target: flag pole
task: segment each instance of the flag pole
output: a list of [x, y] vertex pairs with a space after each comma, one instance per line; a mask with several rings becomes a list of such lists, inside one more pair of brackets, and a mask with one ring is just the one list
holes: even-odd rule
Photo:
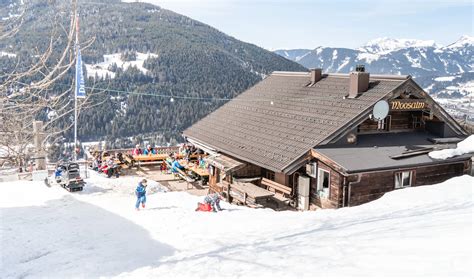
[[[77, 148], [77, 102], [78, 86], [79, 85], [75, 84], [74, 105], [74, 146], [73, 150], [74, 156], [74, 161], [77, 161], [77, 155], [78, 155], [76, 150]], [[76, 33], [75, 40], [76, 56], [76, 60], [78, 56], [79, 44], [79, 24], [77, 12], [77, 2], [76, 0], [74, 9], [75, 15], [74, 13], [76, 24]], [[79, 80], [75, 79], [75, 83], [79, 82], [77, 81]], [[78, 63], [77, 59], [76, 61], [76, 65]], [[77, 67], [76, 70], [77, 72]]]

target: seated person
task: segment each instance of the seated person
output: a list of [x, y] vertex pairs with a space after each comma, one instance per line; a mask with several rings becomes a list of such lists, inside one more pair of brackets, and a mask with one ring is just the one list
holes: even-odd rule
[[102, 161], [102, 162], [99, 168], [98, 167], [98, 172], [104, 172], [104, 173], [106, 172], [108, 168], [107, 163], [106, 161]]
[[168, 167], [167, 166], [166, 161], [163, 161], [160, 166], [160, 171], [163, 173], [167, 172]]
[[62, 173], [64, 170], [65, 169], [61, 166], [58, 166], [55, 171], [54, 176], [55, 174], [55, 181], [58, 183], [60, 183], [61, 179]]
[[156, 154], [156, 150], [151, 147], [151, 145], [149, 145], [148, 144], [147, 149], [145, 149], [143, 154], [146, 155], [152, 155]]
[[99, 160], [100, 159], [96, 158], [92, 161], [92, 170], [97, 171], [98, 171], [100, 164]]
[[172, 168], [173, 172], [176, 172], [174, 173], [178, 172], [178, 169], [182, 170], [186, 169], [176, 160], [174, 160], [172, 164]]
[[60, 166], [58, 166], [55, 171], [55, 177], [58, 177], [62, 175], [63, 168]]
[[137, 144], [135, 148], [132, 150], [132, 154], [133, 156], [137, 156], [142, 154], [142, 151], [139, 144]]
[[108, 178], [112, 177], [113, 174], [114, 176], [114, 173], [117, 178], [119, 177], [118, 167], [115, 163], [114, 157], [111, 157], [107, 162], [107, 169], [103, 172], [106, 174]]
[[198, 158], [198, 164], [200, 168], [205, 168], [205, 163], [204, 159], [200, 156]]

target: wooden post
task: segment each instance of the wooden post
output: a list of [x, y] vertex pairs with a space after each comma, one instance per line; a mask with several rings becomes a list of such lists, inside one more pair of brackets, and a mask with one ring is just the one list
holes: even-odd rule
[[44, 151], [43, 148], [42, 143], [44, 136], [44, 134], [43, 129], [44, 129], [42, 121], [34, 121], [33, 126], [34, 139], [35, 153], [36, 169], [39, 170], [45, 170], [46, 168], [45, 156], [46, 156]]

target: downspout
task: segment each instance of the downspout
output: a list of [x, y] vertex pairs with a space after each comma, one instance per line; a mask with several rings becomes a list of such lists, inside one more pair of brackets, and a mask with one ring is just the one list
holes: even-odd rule
[[298, 198], [294, 198], [298, 196], [294, 193], [296, 193], [296, 189], [297, 189], [299, 188], [295, 187], [296, 183], [295, 182], [297, 176], [299, 179], [300, 174], [297, 172], [296, 171], [293, 175], [293, 188], [292, 195], [293, 195], [292, 199], [294, 203], [295, 206], [293, 207], [297, 208], [298, 206]]
[[343, 178], [343, 194], [342, 207], [345, 207], [346, 189], [347, 191], [347, 178], [345, 175]]
[[361, 174], [357, 174], [357, 181], [351, 182], [349, 182], [348, 193], [348, 197], [347, 206], [350, 207], [351, 191], [353, 182], [354, 183], [360, 183], [361, 179]]

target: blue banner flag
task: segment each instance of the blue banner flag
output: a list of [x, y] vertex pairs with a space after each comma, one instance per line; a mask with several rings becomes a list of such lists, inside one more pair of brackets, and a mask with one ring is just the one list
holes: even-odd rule
[[76, 72], [75, 79], [75, 90], [76, 98], [84, 98], [86, 97], [85, 86], [84, 78], [83, 74], [82, 63], [81, 53], [79, 47], [77, 49]]

